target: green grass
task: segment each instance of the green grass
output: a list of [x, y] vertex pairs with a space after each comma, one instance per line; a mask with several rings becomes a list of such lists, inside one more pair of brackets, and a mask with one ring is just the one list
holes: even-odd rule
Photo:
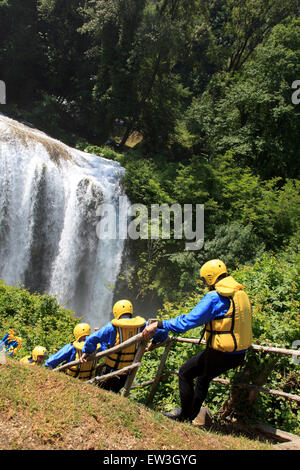
[[84, 450], [88, 449], [103, 450], [131, 450], [222, 450], [226, 449], [235, 450], [245, 449], [259, 450], [272, 449], [271, 444], [250, 439], [242, 435], [232, 435], [213, 432], [189, 424], [173, 422], [161, 414], [124, 397], [81, 382], [62, 373], [58, 373], [41, 368], [23, 365], [14, 360], [8, 360], [7, 364], [0, 366], [0, 450], [16, 449], [23, 450], [29, 449], [43, 450], [65, 449]]

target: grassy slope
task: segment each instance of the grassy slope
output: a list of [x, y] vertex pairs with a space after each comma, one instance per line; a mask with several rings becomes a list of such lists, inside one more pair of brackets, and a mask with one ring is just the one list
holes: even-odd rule
[[102, 450], [155, 450], [218, 450], [271, 449], [270, 445], [240, 436], [222, 435], [204, 430], [191, 425], [173, 422], [161, 414], [113, 393], [102, 390], [94, 386], [82, 383], [61, 373], [57, 373], [38, 367], [32, 367], [20, 364], [16, 361], [10, 360], [4, 365], [0, 365], [0, 450], [14, 449], [43, 450], [66, 449], [85, 450], [89, 449]]

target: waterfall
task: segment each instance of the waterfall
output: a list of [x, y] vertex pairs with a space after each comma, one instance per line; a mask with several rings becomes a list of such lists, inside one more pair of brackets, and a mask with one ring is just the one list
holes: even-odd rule
[[0, 114], [0, 277], [9, 285], [22, 284], [31, 291], [55, 295], [59, 303], [73, 310], [93, 327], [101, 327], [111, 318], [113, 290], [120, 269], [124, 240], [120, 239], [100, 239], [97, 234], [96, 227], [101, 222], [96, 213], [98, 208], [102, 203], [113, 204], [117, 209], [120, 195], [127, 200], [122, 190], [121, 181], [124, 171], [119, 163], [71, 148], [39, 131]]

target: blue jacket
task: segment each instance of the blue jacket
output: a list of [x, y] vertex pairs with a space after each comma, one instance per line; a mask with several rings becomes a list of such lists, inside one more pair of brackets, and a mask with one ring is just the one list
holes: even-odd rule
[[45, 364], [46, 367], [52, 368], [56, 368], [59, 364], [71, 362], [71, 361], [75, 360], [76, 352], [76, 351], [75, 347], [71, 344], [66, 344], [68, 345], [63, 346], [59, 351], [51, 355], [48, 359]]
[[[53, 369], [63, 363], [67, 363], [75, 360], [76, 358], [76, 349], [71, 343], [64, 346], [57, 352], [51, 355], [48, 359], [45, 364], [45, 366]], [[96, 343], [96, 347], [98, 346], [98, 352], [102, 350], [103, 350], [102, 345], [100, 347]]]
[[[200, 301], [188, 314], [179, 316], [173, 319], [163, 320], [163, 327], [166, 337], [169, 331], [179, 334], [200, 326], [205, 324], [217, 318], [217, 317], [225, 315], [228, 311], [230, 306], [230, 300], [226, 297], [222, 296], [216, 291], [211, 291], [204, 296]], [[226, 354], [233, 354], [242, 353], [245, 351], [239, 351], [235, 352], [226, 352]], [[159, 337], [163, 337], [162, 333]]]

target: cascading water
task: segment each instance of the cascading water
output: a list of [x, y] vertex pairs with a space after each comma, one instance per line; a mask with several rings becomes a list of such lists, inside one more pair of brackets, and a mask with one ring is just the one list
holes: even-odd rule
[[32, 291], [55, 295], [58, 301], [81, 316], [93, 326], [100, 327], [110, 319], [113, 297], [113, 289], [120, 269], [124, 240], [120, 239], [100, 239], [96, 227], [100, 222], [96, 209], [102, 204], [113, 204], [117, 213], [119, 197], [127, 201], [120, 184], [124, 170], [118, 163], [73, 149], [39, 131], [4, 116], [0, 114], [0, 276], [7, 284], [14, 285], [20, 283]]

